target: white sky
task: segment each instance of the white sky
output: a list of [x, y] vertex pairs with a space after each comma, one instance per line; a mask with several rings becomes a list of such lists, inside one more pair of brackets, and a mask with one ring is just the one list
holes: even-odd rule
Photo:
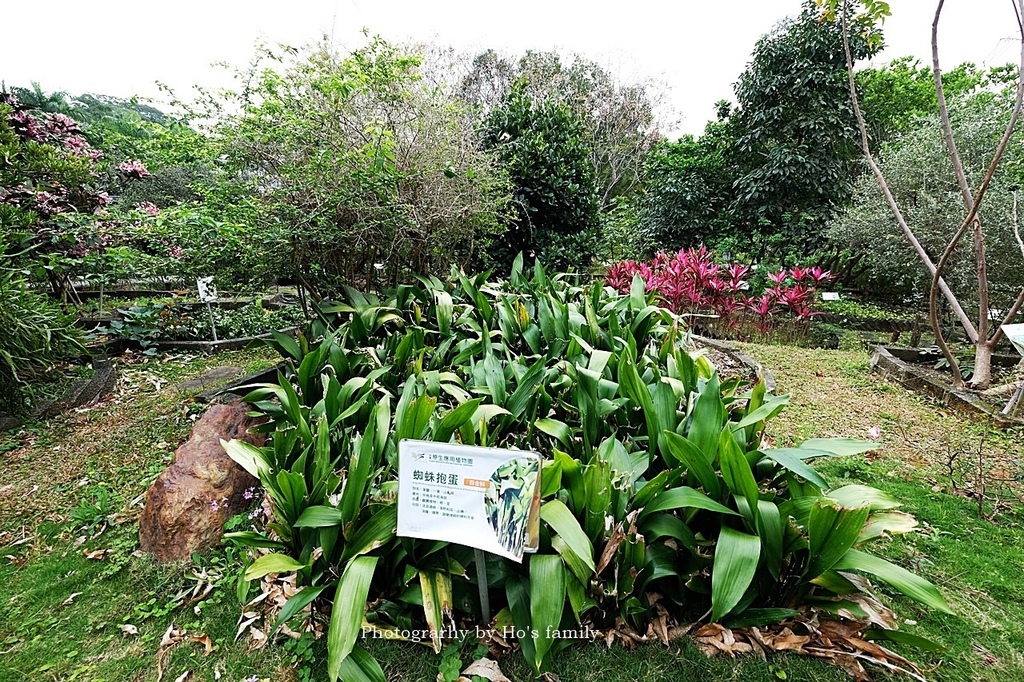
[[[182, 96], [195, 84], [225, 85], [224, 70], [211, 65], [215, 62], [247, 63], [257, 38], [299, 46], [329, 34], [341, 45], [358, 46], [363, 26], [391, 41], [431, 41], [474, 52], [487, 48], [518, 54], [528, 49], [576, 52], [609, 66], [614, 72], [660, 78], [668, 83], [682, 132], [699, 133], [712, 114], [715, 100], [732, 98], [732, 85], [749, 59], [755, 41], [783, 17], [799, 13], [800, 0], [617, 1], [518, 0], [514, 3], [459, 0], [175, 0], [166, 3], [141, 0], [49, 0], [45, 3], [4, 1], [5, 24], [0, 32], [0, 81], [21, 86], [37, 80], [46, 91], [91, 92], [123, 96], [160, 97], [154, 81], [168, 83]], [[940, 29], [940, 48], [946, 70], [965, 60], [987, 65], [1018, 61], [1019, 49], [1011, 0], [947, 0]], [[887, 48], [880, 61], [911, 54], [930, 64], [930, 27], [935, 3], [923, 0], [889, 0], [894, 15], [885, 23]]]

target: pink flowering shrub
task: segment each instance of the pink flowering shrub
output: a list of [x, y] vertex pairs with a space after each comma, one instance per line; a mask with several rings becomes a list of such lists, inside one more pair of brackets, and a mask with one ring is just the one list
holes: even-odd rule
[[606, 270], [606, 284], [623, 294], [628, 294], [635, 276], [639, 275], [648, 293], [653, 292], [661, 299], [663, 305], [678, 314], [690, 317], [692, 323], [699, 316], [715, 316], [718, 322], [702, 323], [712, 328], [724, 326], [729, 330], [735, 330], [741, 322], [747, 321], [765, 336], [772, 331], [776, 318], [783, 317], [805, 323], [818, 313], [814, 309], [817, 288], [833, 276], [819, 267], [810, 268], [798, 267], [771, 272], [767, 276], [769, 286], [755, 296], [750, 290], [749, 278], [753, 266], [736, 263], [720, 264], [713, 252], [703, 246], [683, 250], [672, 256], [660, 251], [651, 261], [641, 262], [629, 260], [616, 263]]
[[138, 160], [128, 160], [118, 165], [117, 169], [123, 173], [129, 178], [138, 179], [149, 177], [151, 174], [142, 162]]

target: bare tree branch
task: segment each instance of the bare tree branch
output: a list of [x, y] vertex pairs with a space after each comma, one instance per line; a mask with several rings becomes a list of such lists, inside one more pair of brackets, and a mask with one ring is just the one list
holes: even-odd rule
[[941, 125], [947, 150], [953, 165], [958, 186], [962, 195], [966, 210], [970, 211], [973, 207], [974, 201], [959, 152], [953, 136], [946, 99], [942, 82], [937, 40], [939, 19], [944, 5], [944, 0], [939, 0], [936, 9], [932, 25], [931, 42], [934, 81]]
[[[1015, 130], [1024, 102], [1024, 21], [1024, 0], [1010, 0], [1014, 8], [1021, 37], [1021, 50], [1016, 91], [1015, 103], [1003, 135], [995, 151], [991, 162], [966, 218], [947, 246], [934, 271], [929, 299], [930, 303], [930, 318], [940, 349], [944, 346], [946, 340], [940, 339], [941, 331], [936, 318], [937, 291], [940, 287], [941, 275], [953, 251], [969, 227], [973, 226], [976, 234], [980, 231], [980, 221], [977, 214], [985, 193], [989, 186], [1005, 150]], [[979, 302], [985, 304], [980, 308], [979, 333], [978, 339], [971, 339], [977, 344], [994, 345], [1001, 337], [1002, 331], [998, 328], [992, 339], [988, 338], [988, 320], [987, 271], [980, 264], [979, 269], [979, 278], [985, 274], [985, 287], [979, 287]], [[1024, 300], [1024, 290], [1011, 311], [1014, 316]], [[935, 31], [937, 26], [933, 25], [933, 50]], [[942, 0], [939, 1], [939, 11], [941, 11]], [[948, 109], [947, 118], [944, 125], [948, 125]], [[939, 12], [935, 15], [937, 23]], [[950, 129], [949, 138], [953, 137]]]
[[[877, 164], [871, 152], [866, 125], [856, 92], [856, 85], [849, 42], [849, 30], [848, 9], [844, 6], [842, 14], [844, 52], [846, 59], [851, 99], [861, 139], [861, 148], [865, 158], [901, 230], [930, 274], [934, 274], [936, 270], [935, 265], [906, 221], [893, 195], [888, 183]], [[979, 338], [973, 323], [967, 315], [954, 294], [943, 279], [939, 276], [939, 287], [972, 342]]]

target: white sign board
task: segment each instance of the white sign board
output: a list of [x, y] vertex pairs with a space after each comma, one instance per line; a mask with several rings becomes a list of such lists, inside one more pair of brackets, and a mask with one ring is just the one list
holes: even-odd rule
[[1021, 355], [1024, 355], [1024, 324], [1012, 324], [1008, 325], [1002, 325], [1001, 328], [1004, 333], [1015, 348]]
[[212, 282], [214, 277], [208, 276], [196, 279], [199, 298], [200, 302], [206, 303], [217, 302], [217, 291]]
[[837, 292], [822, 292], [821, 297], [823, 301], [840, 301], [840, 294]]
[[518, 561], [526, 551], [536, 551], [539, 540], [539, 520], [541, 457], [534, 452], [468, 446], [403, 439], [399, 445], [398, 536], [446, 541], [472, 547]]

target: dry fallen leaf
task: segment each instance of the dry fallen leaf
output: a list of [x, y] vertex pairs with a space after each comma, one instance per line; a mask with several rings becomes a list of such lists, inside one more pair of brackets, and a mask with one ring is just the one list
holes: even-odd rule
[[254, 623], [258, 620], [258, 616], [254, 615], [253, 616], [240, 623], [234, 641], [238, 641], [238, 640], [250, 625]]
[[175, 644], [181, 639], [182, 633], [176, 630], [172, 623], [165, 632], [162, 638], [159, 646], [162, 648]]
[[206, 633], [202, 635], [193, 635], [188, 637], [188, 641], [202, 644], [204, 647], [204, 655], [209, 655], [213, 650], [213, 642]]
[[139, 635], [137, 627], [131, 624], [124, 624], [120, 626], [120, 630], [127, 635]]
[[83, 593], [79, 592], [72, 593], [68, 598], [66, 598], [62, 603], [63, 606], [71, 605], [77, 596], [79, 596]]
[[502, 672], [497, 662], [488, 658], [481, 658], [470, 664], [466, 669], [462, 671], [462, 679], [470, 680], [475, 676], [483, 677], [491, 682], [512, 682]]
[[175, 682], [185, 682], [186, 679], [190, 676], [191, 672], [192, 671], [187, 671], [181, 675], [177, 678], [176, 678]]
[[102, 560], [106, 555], [109, 551], [109, 549], [102, 549], [98, 550], [95, 550], [91, 552], [85, 552], [86, 559], [91, 560]]

